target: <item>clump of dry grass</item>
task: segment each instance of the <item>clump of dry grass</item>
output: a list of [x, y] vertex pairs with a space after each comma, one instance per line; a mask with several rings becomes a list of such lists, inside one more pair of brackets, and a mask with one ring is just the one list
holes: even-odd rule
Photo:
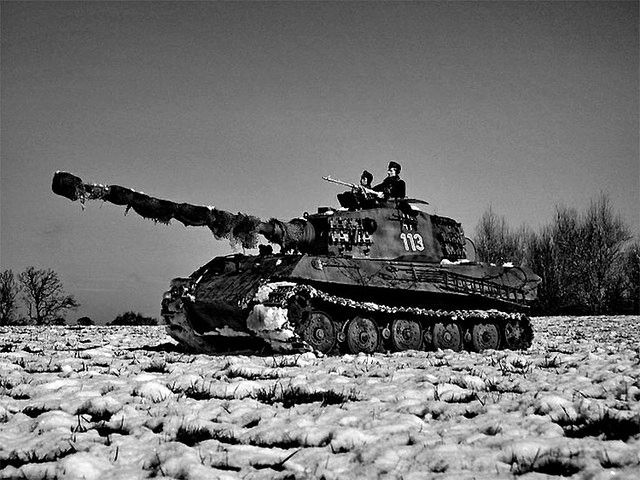
[[32, 464], [38, 464], [48, 462], [54, 462], [77, 452], [76, 448], [71, 441], [58, 445], [54, 445], [48, 450], [40, 452], [33, 450], [5, 450], [0, 456], [0, 471], [10, 466], [15, 468], [19, 468], [25, 465]]
[[321, 406], [341, 404], [360, 400], [354, 389], [347, 392], [340, 392], [332, 390], [310, 390], [301, 386], [288, 386], [284, 387], [280, 384], [276, 382], [273, 386], [259, 390], [254, 393], [254, 398], [260, 402], [272, 405], [276, 403], [281, 403], [284, 408], [291, 408], [299, 404], [320, 402]]
[[211, 383], [198, 382], [189, 384], [186, 388], [173, 384], [167, 385], [170, 391], [176, 394], [185, 396], [195, 400], [207, 400], [215, 398], [220, 398], [211, 390]]
[[168, 364], [164, 359], [154, 359], [150, 364], [143, 367], [142, 370], [149, 373], [171, 373], [171, 369]]
[[229, 379], [236, 378], [242, 378], [248, 380], [269, 380], [281, 378], [281, 374], [275, 369], [253, 369], [248, 367], [244, 367], [236, 365], [233, 365], [221, 373]]
[[213, 429], [206, 426], [192, 425], [191, 424], [185, 425], [183, 424], [178, 427], [175, 434], [175, 441], [181, 442], [188, 446], [193, 446], [205, 440], [216, 440], [222, 443], [229, 444], [238, 444], [242, 443], [236, 436], [233, 431], [226, 429]]
[[604, 440], [619, 440], [626, 441], [633, 437], [640, 434], [640, 413], [632, 414], [626, 413], [613, 409], [603, 409], [599, 414], [579, 414], [575, 421], [571, 422], [567, 421], [560, 424], [566, 436], [572, 438], [580, 438], [589, 436], [602, 438]]
[[519, 455], [514, 452], [508, 462], [511, 466], [510, 472], [516, 476], [522, 475], [533, 472], [554, 476], [570, 477], [581, 471], [584, 467], [584, 463], [581, 459], [579, 453], [566, 455], [560, 449], [554, 449], [546, 451], [538, 449], [536, 453], [532, 458], [526, 455]]

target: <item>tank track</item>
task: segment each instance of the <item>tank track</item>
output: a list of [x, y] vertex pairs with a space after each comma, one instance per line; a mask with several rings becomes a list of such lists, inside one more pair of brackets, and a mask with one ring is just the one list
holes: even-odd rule
[[300, 284], [274, 293], [288, 310], [289, 321], [298, 335], [315, 350], [326, 354], [357, 353], [367, 353], [391, 351], [444, 349], [478, 351], [489, 349], [527, 349], [532, 345], [533, 331], [529, 318], [524, 313], [509, 313], [496, 310], [454, 310], [432, 309], [410, 306], [393, 306], [372, 302], [362, 302], [330, 294], [310, 285]]

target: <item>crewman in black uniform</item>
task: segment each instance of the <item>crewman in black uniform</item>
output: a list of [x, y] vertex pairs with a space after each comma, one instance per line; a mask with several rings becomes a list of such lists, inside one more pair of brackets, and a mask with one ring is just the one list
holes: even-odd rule
[[373, 180], [373, 175], [365, 169], [361, 174], [360, 183], [360, 188], [354, 188], [350, 191], [345, 192], [337, 195], [340, 205], [351, 210], [355, 210], [363, 208], [371, 208], [375, 203], [375, 198], [370, 195], [366, 190], [371, 190], [371, 184]]
[[385, 200], [392, 199], [403, 199], [406, 195], [406, 184], [400, 177], [401, 166], [394, 161], [391, 161], [388, 166], [387, 176], [383, 181], [383, 182], [373, 187], [373, 190], [379, 192], [378, 197]]

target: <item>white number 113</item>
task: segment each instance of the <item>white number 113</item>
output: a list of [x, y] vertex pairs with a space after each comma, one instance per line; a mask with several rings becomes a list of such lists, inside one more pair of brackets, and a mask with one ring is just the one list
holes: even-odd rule
[[423, 240], [422, 236], [418, 233], [403, 233], [399, 234], [402, 241], [403, 241], [404, 247], [406, 251], [423, 251], [425, 247], [424, 246]]

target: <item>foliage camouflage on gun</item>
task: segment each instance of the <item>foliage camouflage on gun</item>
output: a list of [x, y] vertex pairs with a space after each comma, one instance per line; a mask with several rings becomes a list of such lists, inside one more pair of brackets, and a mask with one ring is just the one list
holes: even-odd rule
[[125, 214], [131, 209], [144, 218], [168, 225], [173, 218], [186, 226], [205, 226], [209, 228], [216, 239], [228, 238], [232, 245], [239, 244], [245, 248], [256, 248], [259, 234], [270, 242], [279, 245], [284, 251], [297, 249], [300, 243], [313, 234], [311, 225], [303, 219], [294, 219], [288, 222], [283, 222], [274, 218], [264, 221], [257, 217], [241, 213], [234, 214], [211, 206], [194, 205], [187, 203], [178, 203], [153, 197], [119, 185], [105, 185], [94, 183], [84, 183], [82, 179], [70, 173], [58, 171], [54, 174], [52, 186], [53, 192], [72, 201], [80, 201], [82, 205], [88, 200], [100, 200], [126, 207]]

